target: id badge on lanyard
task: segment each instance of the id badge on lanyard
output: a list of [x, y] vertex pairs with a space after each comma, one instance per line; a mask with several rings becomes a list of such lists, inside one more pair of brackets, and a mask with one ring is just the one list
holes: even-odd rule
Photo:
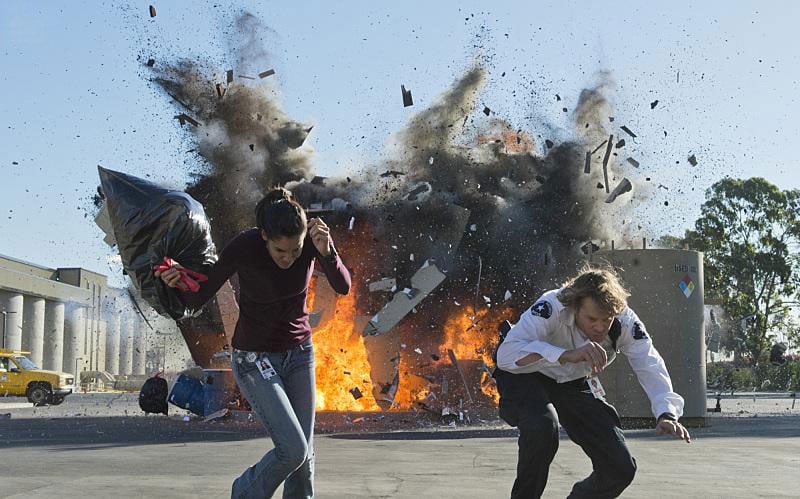
[[255, 361], [256, 366], [264, 379], [268, 380], [278, 374], [271, 364], [266, 354], [264, 354]]
[[596, 375], [588, 378], [587, 382], [588, 382], [590, 389], [595, 398], [599, 399], [605, 397], [605, 392], [599, 379]]

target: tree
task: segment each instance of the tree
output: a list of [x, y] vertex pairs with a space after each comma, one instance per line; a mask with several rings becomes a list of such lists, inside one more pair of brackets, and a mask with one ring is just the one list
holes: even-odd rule
[[769, 346], [770, 332], [782, 324], [777, 318], [785, 315], [800, 284], [796, 251], [800, 238], [800, 190], [783, 191], [763, 178], [737, 179], [726, 178], [715, 183], [708, 191], [694, 230], [687, 230], [685, 239], [691, 248], [704, 252], [705, 285], [706, 295], [719, 301], [730, 318], [739, 324], [738, 341], [733, 345], [735, 353], [746, 355], [754, 365]]
[[685, 249], [687, 243], [684, 237], [683, 238], [671, 235], [663, 235], [652, 243], [653, 246], [657, 248], [670, 249]]

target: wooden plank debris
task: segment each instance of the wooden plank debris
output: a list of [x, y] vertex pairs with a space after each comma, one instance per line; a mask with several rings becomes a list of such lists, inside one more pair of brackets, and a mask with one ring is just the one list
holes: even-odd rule
[[201, 125], [200, 124], [200, 123], [191, 117], [184, 113], [175, 116], [174, 118], [179, 120], [179, 121], [182, 127], [186, 121], [187, 122], [196, 127]]
[[594, 149], [591, 153], [592, 155], [598, 152], [602, 147], [606, 145], [608, 141], [606, 140], [605, 140]]
[[623, 178], [620, 182], [605, 200], [606, 203], [612, 203], [617, 197], [621, 195], [632, 190], [632, 185], [628, 178]]
[[402, 86], [401, 84], [401, 89], [404, 107], [408, 107], [413, 105], [413, 100], [412, 95], [410, 90], [406, 90], [406, 89], [403, 84]]
[[465, 377], [463, 372], [452, 349], [448, 349], [448, 355], [452, 363], [456, 368], [464, 386], [467, 396], [470, 402], [475, 403]]
[[629, 135], [633, 138], [635, 138], [638, 136], [630, 130], [627, 126], [623, 125], [620, 128]]
[[603, 161], [603, 169], [605, 189], [607, 193], [609, 193], [608, 180], [608, 172], [607, 168], [608, 166], [608, 162], [610, 157], [613, 144], [613, 134], [608, 137], [607, 146]]

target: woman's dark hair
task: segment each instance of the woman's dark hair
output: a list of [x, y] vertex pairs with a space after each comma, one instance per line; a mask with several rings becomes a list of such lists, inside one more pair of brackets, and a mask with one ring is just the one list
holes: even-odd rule
[[307, 222], [305, 211], [295, 200], [291, 192], [283, 187], [275, 187], [265, 195], [263, 199], [257, 204], [255, 212], [257, 227], [265, 232], [267, 239], [273, 240], [283, 237], [294, 237], [300, 235], [306, 230]]

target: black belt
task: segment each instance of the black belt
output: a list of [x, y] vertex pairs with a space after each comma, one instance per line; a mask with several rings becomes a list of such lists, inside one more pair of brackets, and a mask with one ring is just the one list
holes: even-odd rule
[[588, 387], [586, 378], [580, 378], [563, 383], [559, 383], [555, 380], [544, 374], [539, 372], [531, 373], [545, 379], [545, 381], [552, 383], [558, 386], [571, 388], [578, 389], [584, 389]]

